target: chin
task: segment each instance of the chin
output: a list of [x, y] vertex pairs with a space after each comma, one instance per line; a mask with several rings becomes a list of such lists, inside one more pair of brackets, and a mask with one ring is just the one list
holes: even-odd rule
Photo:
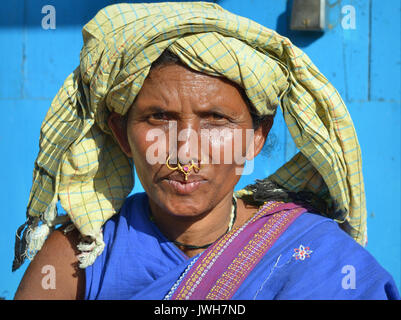
[[188, 196], [184, 196], [174, 195], [175, 196], [170, 196], [167, 200], [165, 204], [167, 210], [171, 212], [172, 215], [179, 216], [185, 216], [192, 217], [201, 214], [206, 210], [205, 205], [209, 201], [204, 201], [205, 197]]
[[203, 213], [209, 209], [210, 199], [212, 195], [201, 193], [196, 193], [183, 195], [172, 192], [163, 192], [162, 190], [162, 194], [159, 193], [158, 199], [153, 199], [159, 206], [168, 212], [173, 216], [182, 217], [194, 217], [199, 215]]

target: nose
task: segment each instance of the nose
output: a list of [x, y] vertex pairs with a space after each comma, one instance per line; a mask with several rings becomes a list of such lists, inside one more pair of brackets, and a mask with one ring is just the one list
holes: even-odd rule
[[197, 164], [199, 161], [200, 138], [199, 133], [199, 126], [194, 118], [181, 121], [178, 125], [177, 140], [177, 155], [178, 161], [182, 164], [188, 164], [192, 162], [192, 161]]

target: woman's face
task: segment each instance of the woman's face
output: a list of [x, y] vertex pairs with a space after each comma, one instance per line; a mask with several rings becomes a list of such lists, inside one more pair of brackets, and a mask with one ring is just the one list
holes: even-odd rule
[[[126, 136], [117, 132], [116, 127], [111, 120], [108, 121], [124, 152], [133, 159], [138, 176], [153, 205], [174, 216], [194, 216], [208, 212], [217, 206], [226, 199], [231, 199], [233, 190], [240, 177], [240, 172], [244, 165], [241, 156], [251, 159], [260, 151], [264, 144], [266, 132], [260, 128], [253, 131], [252, 119], [246, 103], [237, 87], [225, 79], [199, 73], [179, 64], [171, 64], [151, 69], [128, 115]], [[185, 175], [177, 170], [172, 170], [167, 167], [166, 158], [171, 155], [170, 167], [177, 167], [176, 158], [182, 165], [191, 164], [191, 159], [200, 169], [193, 169], [185, 181]], [[253, 132], [253, 137], [246, 134], [248, 128], [248, 133]]]

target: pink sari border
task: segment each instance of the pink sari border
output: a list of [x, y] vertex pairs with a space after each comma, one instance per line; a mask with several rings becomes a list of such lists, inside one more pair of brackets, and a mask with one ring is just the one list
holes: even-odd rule
[[250, 220], [242, 226], [234, 229], [202, 253], [176, 285], [173, 293], [169, 295], [171, 299], [186, 300], [223, 300], [230, 299], [253, 269], [281, 235], [298, 216], [308, 210], [293, 203], [270, 201], [265, 204]]

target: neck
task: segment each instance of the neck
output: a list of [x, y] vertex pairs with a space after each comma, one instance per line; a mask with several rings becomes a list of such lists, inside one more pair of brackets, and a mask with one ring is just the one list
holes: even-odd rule
[[[176, 215], [172, 212], [166, 210], [159, 206], [149, 198], [149, 204], [154, 221], [161, 231], [169, 240], [192, 245], [201, 246], [212, 243], [222, 236], [226, 232], [231, 219], [232, 205], [232, 193], [228, 193], [213, 209], [207, 209], [203, 212], [193, 216]], [[178, 245], [178, 246], [187, 256], [191, 257], [206, 249], [192, 249]]]

